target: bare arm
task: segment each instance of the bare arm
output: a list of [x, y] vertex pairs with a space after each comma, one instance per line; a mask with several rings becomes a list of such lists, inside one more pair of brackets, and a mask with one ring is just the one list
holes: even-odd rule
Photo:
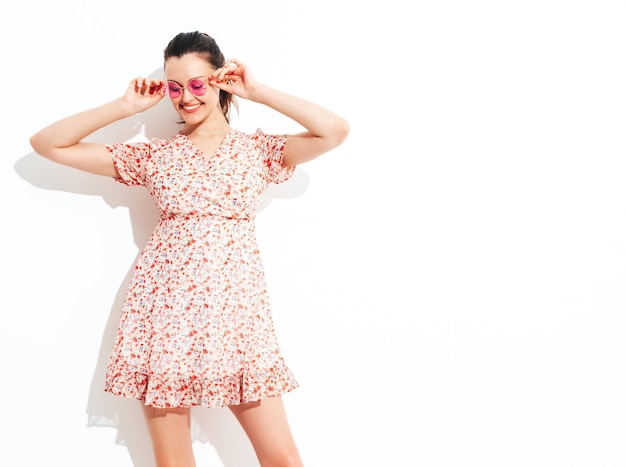
[[[83, 139], [98, 130], [112, 123], [142, 111], [156, 104], [164, 95], [164, 87], [162, 81], [139, 78], [132, 80], [124, 96], [102, 105], [67, 117], [48, 126], [31, 136], [30, 143], [35, 152], [55, 162], [88, 172], [96, 174], [114, 177], [118, 175], [110, 155], [104, 144], [83, 142]], [[152, 85], [153, 93], [149, 93]]]
[[289, 136], [283, 154], [284, 159], [283, 166], [294, 166], [313, 159], [327, 152], [340, 145], [345, 139], [349, 132], [349, 126], [346, 120], [334, 113], [318, 105], [300, 98], [287, 94], [264, 85], [260, 85], [256, 90], [254, 100], [259, 103], [266, 105], [294, 120], [303, 126], [307, 131]]
[[313, 159], [327, 152], [340, 145], [346, 138], [350, 130], [348, 122], [338, 115], [318, 105], [298, 97], [277, 90], [255, 80], [246, 66], [235, 60], [226, 61], [235, 65], [220, 68], [211, 76], [211, 84], [239, 96], [267, 106], [292, 119], [304, 127], [307, 131], [289, 136], [284, 151], [284, 166], [294, 166]]

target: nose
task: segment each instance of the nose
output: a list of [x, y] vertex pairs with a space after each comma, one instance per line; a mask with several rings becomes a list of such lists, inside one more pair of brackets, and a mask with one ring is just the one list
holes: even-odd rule
[[181, 92], [181, 96], [182, 100], [186, 101], [188, 96], [191, 100], [195, 99], [196, 96], [189, 90], [187, 86], [186, 86], [182, 88]]

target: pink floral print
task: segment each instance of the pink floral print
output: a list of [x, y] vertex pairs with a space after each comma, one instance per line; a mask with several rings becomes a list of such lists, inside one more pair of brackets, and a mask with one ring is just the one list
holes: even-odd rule
[[123, 184], [146, 186], [161, 212], [160, 220], [138, 260], [125, 300], [115, 342], [106, 373], [105, 391], [115, 395], [140, 399], [147, 405], [161, 408], [194, 406], [219, 407], [244, 403], [282, 394], [295, 389], [298, 385], [282, 357], [275, 332], [263, 269], [254, 230], [255, 216], [262, 193], [269, 183], [280, 183], [290, 178], [295, 168], [282, 168], [282, 153], [286, 139], [286, 135], [248, 134], [233, 129], [224, 139], [214, 155], [205, 155], [181, 132], [168, 140], [156, 139], [143, 143], [107, 145]]

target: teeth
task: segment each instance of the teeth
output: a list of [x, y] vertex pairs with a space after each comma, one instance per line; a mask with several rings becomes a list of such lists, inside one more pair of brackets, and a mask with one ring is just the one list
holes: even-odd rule
[[193, 110], [199, 107], [201, 105], [199, 104], [194, 104], [196, 105], [186, 106], [182, 106], [184, 110], [189, 111]]

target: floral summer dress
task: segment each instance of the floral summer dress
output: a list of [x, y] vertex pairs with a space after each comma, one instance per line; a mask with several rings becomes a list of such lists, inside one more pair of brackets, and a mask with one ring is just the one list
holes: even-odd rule
[[255, 215], [262, 193], [269, 183], [280, 183], [290, 178], [295, 168], [282, 168], [282, 153], [286, 139], [285, 135], [249, 134], [234, 130], [226, 135], [217, 151], [209, 158], [198, 150], [186, 135], [179, 133], [169, 140], [156, 139], [143, 143], [107, 145], [124, 185], [144, 185], [153, 197], [161, 213], [159, 222], [138, 260], [125, 300], [115, 342], [106, 373], [105, 390], [111, 394], [143, 400], [146, 405], [162, 408], [195, 406], [220, 407], [248, 402], [282, 394], [295, 389], [298, 385], [282, 357], [275, 333], [265, 279], [254, 230]]

